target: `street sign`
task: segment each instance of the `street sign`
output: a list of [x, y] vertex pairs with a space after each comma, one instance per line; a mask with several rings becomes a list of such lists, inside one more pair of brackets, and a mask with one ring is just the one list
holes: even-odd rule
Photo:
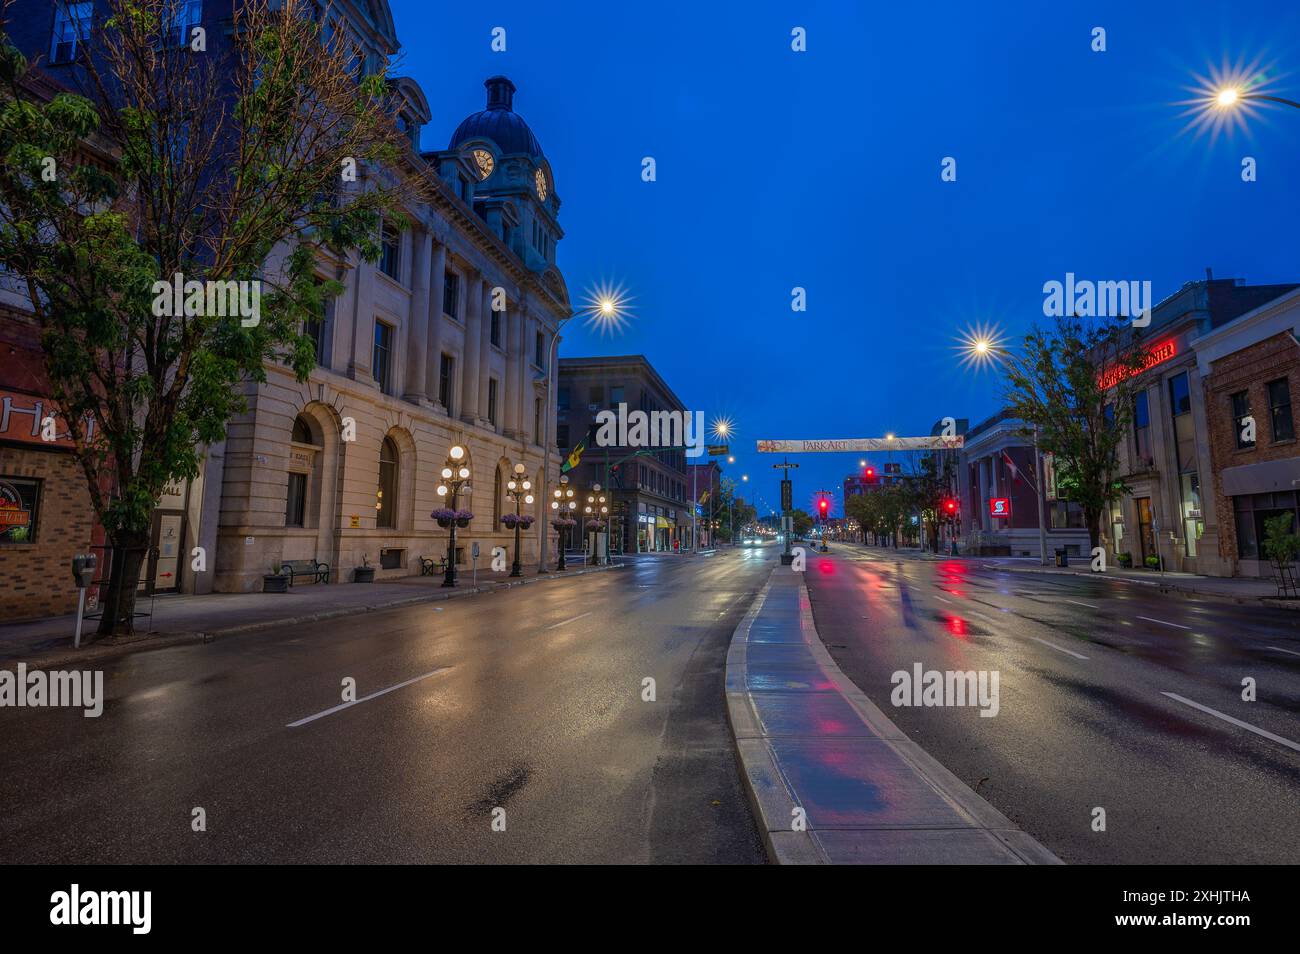
[[707, 448], [709, 456], [724, 456], [729, 454], [729, 445], [723, 444], [725, 445], [708, 445]]
[[1011, 514], [1011, 502], [1009, 498], [989, 498], [989, 512], [992, 517], [997, 518], [1010, 518]]
[[964, 448], [964, 437], [960, 435], [946, 436], [814, 440], [757, 440], [757, 452], [762, 453], [839, 452], [926, 450], [953, 450]]
[[793, 509], [792, 502], [792, 480], [785, 479], [781, 481], [781, 506], [783, 511], [789, 511]]

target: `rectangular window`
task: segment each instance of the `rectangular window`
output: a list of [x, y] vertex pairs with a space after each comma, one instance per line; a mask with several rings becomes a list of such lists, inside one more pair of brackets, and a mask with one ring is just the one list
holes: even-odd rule
[[306, 320], [303, 329], [303, 334], [312, 341], [315, 353], [316, 365], [322, 367], [328, 367], [329, 363], [327, 331], [332, 310], [332, 300], [322, 300], [317, 316]]
[[535, 337], [535, 355], [534, 362], [537, 367], [544, 371], [546, 370], [545, 355], [545, 340], [542, 331], [537, 331]]
[[400, 280], [400, 231], [394, 226], [385, 221], [381, 229], [381, 243], [380, 270], [389, 277], [395, 280]]
[[500, 332], [501, 318], [501, 312], [492, 309], [490, 323], [490, 340], [492, 345], [499, 348], [501, 344], [501, 336]]
[[1134, 425], [1135, 451], [1139, 464], [1143, 461], [1151, 458], [1149, 398], [1148, 391], [1144, 389], [1137, 392], [1134, 396]]
[[391, 360], [393, 331], [392, 326], [376, 319], [374, 329], [374, 341], [372, 355], [372, 372], [374, 379], [384, 393], [389, 393], [391, 386]]
[[1256, 442], [1253, 437], [1249, 440], [1245, 440], [1243, 435], [1247, 425], [1246, 418], [1251, 416], [1249, 391], [1242, 391], [1230, 395], [1231, 410], [1236, 430], [1235, 438], [1237, 448], [1242, 449], [1254, 448]]
[[93, 9], [93, 2], [79, 2], [75, 3], [59, 2], [56, 7], [56, 13], [50, 49], [50, 63], [63, 63], [70, 62], [76, 57], [79, 47], [88, 41], [90, 32]]
[[299, 473], [289, 473], [288, 482], [285, 523], [286, 527], [304, 527], [307, 475]]
[[495, 427], [497, 423], [497, 405], [498, 383], [495, 378], [490, 378], [488, 384], [487, 418], [491, 424]]
[[192, 39], [191, 34], [192, 29], [200, 25], [202, 6], [201, 0], [183, 0], [164, 16], [171, 21], [164, 30], [169, 40], [177, 47], [188, 47]]
[[1273, 442], [1292, 440], [1295, 436], [1288, 378], [1269, 381], [1266, 385], [1270, 410]]
[[443, 353], [440, 360], [439, 387], [439, 401], [449, 415], [453, 415], [452, 401], [454, 372], [454, 358], [450, 355]]
[[568, 425], [558, 425], [557, 430], [557, 446], [566, 449], [570, 447], [569, 440], [569, 430]]
[[453, 272], [446, 272], [444, 276], [443, 301], [443, 312], [454, 319], [459, 320], [458, 304], [459, 300], [459, 276]]
[[40, 511], [41, 481], [33, 479], [0, 475], [0, 545], [36, 543]]
[[1169, 379], [1169, 390], [1176, 448], [1176, 461], [1180, 472], [1196, 470], [1196, 449], [1187, 372], [1183, 372]]
[[562, 387], [558, 389], [557, 410], [564, 412], [568, 412], [570, 405], [570, 391], [568, 387]]
[[591, 387], [590, 392], [590, 403], [599, 406], [603, 405], [604, 397], [604, 389], [603, 385], [596, 385]]
[[534, 427], [534, 442], [539, 445], [542, 443], [543, 407], [543, 403], [541, 399], [536, 399], [535, 404]]
[[621, 403], [625, 403], [625, 390], [623, 386], [611, 386], [610, 391], [610, 407], [616, 407]]

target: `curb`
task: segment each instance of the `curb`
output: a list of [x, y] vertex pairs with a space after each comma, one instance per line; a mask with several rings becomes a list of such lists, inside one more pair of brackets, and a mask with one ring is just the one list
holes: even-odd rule
[[11, 668], [23, 661], [29, 670], [45, 669], [71, 662], [79, 664], [122, 656], [135, 652], [179, 646], [210, 643], [218, 637], [236, 636], [259, 631], [387, 610], [424, 603], [435, 602], [494, 592], [524, 585], [623, 568], [629, 564], [618, 563], [567, 571], [561, 575], [551, 572], [518, 579], [489, 582], [473, 587], [428, 593], [380, 602], [342, 607], [289, 617], [281, 617], [203, 631], [179, 630], [173, 633], [162, 631], [142, 635], [109, 645], [91, 644], [80, 650], [68, 649], [51, 651], [28, 659], [0, 660], [0, 670]]
[[[1148, 580], [1125, 577], [1112, 577], [1111, 579], [1128, 584], [1153, 588], [1161, 594], [1179, 596], [1183, 598], [1194, 598], [1233, 605], [1267, 605], [1285, 609], [1300, 610], [1300, 600], [1289, 600], [1276, 597], [1237, 595], [1217, 591], [1179, 585], [1154, 579]], [[1083, 578], [1094, 578], [1106, 575], [1068, 570], [1059, 571], [1040, 567], [1015, 567], [996, 565], [996, 569], [1019, 574], [1034, 574], [1050, 576], [1073, 576]]]
[[[903, 804], [909, 795], [917, 804], [936, 795], [968, 823], [961, 831], [972, 834], [983, 856], [1027, 864], [1064, 864], [1051, 851], [1019, 828], [912, 741], [838, 668], [816, 631], [811, 615], [806, 584], [800, 577], [801, 628], [804, 633], [803, 643], [835, 688], [835, 693], [857, 713], [872, 736], [901, 759], [920, 784], [892, 804]], [[792, 831], [790, 807], [798, 805], [798, 797], [751, 703], [747, 686], [749, 633], [772, 588], [772, 578], [781, 568], [775, 568], [734, 631], [726, 660], [725, 677], [728, 717], [734, 747], [750, 806], [760, 826], [769, 860], [775, 864], [834, 864], [814, 835], [815, 829]], [[932, 846], [926, 858], [907, 857], [908, 852], [888, 843], [889, 834], [932, 834], [932, 830], [889, 828], [883, 826], [862, 830], [885, 836], [873, 848], [854, 859], [867, 864], [939, 864]]]

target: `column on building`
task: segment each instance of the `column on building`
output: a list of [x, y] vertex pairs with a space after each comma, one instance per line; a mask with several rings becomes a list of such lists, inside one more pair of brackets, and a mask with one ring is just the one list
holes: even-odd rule
[[356, 296], [352, 303], [353, 319], [352, 326], [353, 338], [349, 356], [348, 375], [355, 380], [369, 381], [373, 378], [372, 360], [373, 352], [374, 319], [373, 310], [374, 266], [365, 262], [358, 257], [355, 262]]
[[430, 262], [432, 237], [428, 231], [417, 228], [412, 231], [413, 259], [411, 306], [409, 312], [407, 355], [404, 396], [407, 400], [419, 402], [427, 399], [427, 370], [428, 348], [431, 321], [430, 298]]
[[483, 300], [481, 275], [476, 270], [466, 269], [465, 357], [462, 371], [461, 420], [475, 424], [479, 418], [480, 364], [482, 357], [481, 343], [482, 309]]
[[987, 532], [991, 532], [994, 528], [988, 505], [989, 498], [997, 496], [992, 482], [992, 459], [986, 456], [981, 458], [978, 463], [979, 475], [979, 507], [981, 527]]
[[428, 317], [427, 356], [425, 366], [425, 393], [431, 402], [439, 405], [441, 360], [443, 333], [443, 304], [445, 281], [446, 245], [439, 241], [432, 250], [430, 269]]
[[521, 329], [522, 322], [518, 302], [508, 308], [506, 315], [506, 365], [504, 393], [505, 407], [504, 424], [506, 437], [516, 439], [521, 435], [521, 423], [523, 372]]
[[[480, 420], [486, 421], [489, 407], [488, 395], [492, 352], [491, 348], [492, 288], [491, 283], [484, 279], [478, 286], [480, 301], [479, 313], [481, 317], [479, 330], [480, 346], [480, 359], [482, 370], [478, 380]], [[497, 413], [499, 426], [501, 418], [501, 396], [499, 383]]]

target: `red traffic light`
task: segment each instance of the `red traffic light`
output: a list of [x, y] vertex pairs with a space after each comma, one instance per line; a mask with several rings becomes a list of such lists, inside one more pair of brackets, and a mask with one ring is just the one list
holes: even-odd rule
[[874, 478], [875, 474], [875, 470], [871, 467], [867, 467], [864, 472], [864, 476], [869, 479]]
[[943, 508], [946, 513], [951, 515], [957, 513], [958, 507], [958, 503], [955, 499], [947, 498], [943, 504]]
[[827, 511], [829, 504], [827, 500], [824, 498], [819, 501], [819, 508], [824, 515]]

